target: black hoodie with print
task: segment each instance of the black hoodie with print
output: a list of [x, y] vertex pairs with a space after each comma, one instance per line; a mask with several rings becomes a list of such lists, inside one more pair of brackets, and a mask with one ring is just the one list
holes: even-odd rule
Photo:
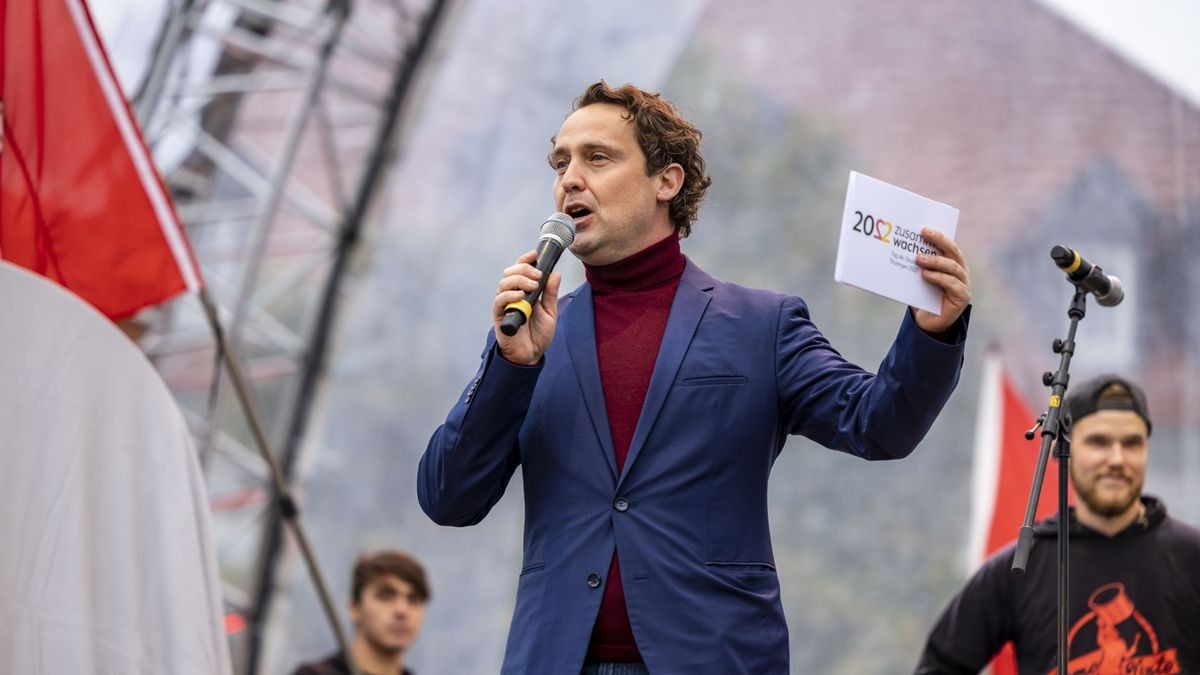
[[[1200, 672], [1200, 530], [1169, 517], [1161, 500], [1143, 495], [1144, 513], [1124, 530], [1110, 538], [1079, 523], [1071, 510], [1070, 532], [1068, 669], [1070, 673], [1172, 674]], [[1057, 670], [1057, 514], [1038, 524], [1025, 575], [1017, 576], [1010, 573], [1015, 547], [1012, 543], [991, 557], [974, 575], [936, 621], [915, 672], [920, 675], [978, 673], [1008, 641], [1015, 644], [1019, 673], [1050, 673]]]

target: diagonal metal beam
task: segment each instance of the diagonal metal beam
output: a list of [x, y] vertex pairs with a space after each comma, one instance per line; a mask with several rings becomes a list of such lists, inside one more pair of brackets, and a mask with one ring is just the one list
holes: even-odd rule
[[[228, 404], [228, 381], [218, 376], [221, 350], [203, 330], [206, 318], [184, 303], [174, 303], [145, 317], [154, 324], [142, 342], [181, 402], [213, 478], [214, 522], [228, 609], [248, 617], [248, 630], [230, 637], [238, 673], [256, 672], [283, 539], [279, 513], [260, 497], [273, 495], [285, 511], [296, 511], [288, 493], [292, 470], [321, 378], [349, 259], [389, 165], [403, 109], [414, 102], [414, 79], [448, 3], [434, 0], [354, 0], [354, 11], [333, 28], [331, 12], [349, 11], [350, 0], [172, 0], [174, 11], [163, 27], [152, 66], [135, 105], [209, 283], [205, 311], [242, 339], [235, 350], [245, 365], [243, 395], [261, 400], [261, 426], [272, 432], [252, 431]], [[259, 457], [252, 450], [270, 442], [280, 452]], [[289, 538], [312, 559], [303, 532]]]

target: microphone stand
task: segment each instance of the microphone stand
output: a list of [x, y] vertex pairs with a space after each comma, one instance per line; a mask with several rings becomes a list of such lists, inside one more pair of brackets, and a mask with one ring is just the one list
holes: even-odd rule
[[1086, 297], [1087, 291], [1075, 283], [1075, 292], [1067, 312], [1070, 322], [1066, 340], [1054, 339], [1051, 349], [1061, 357], [1057, 372], [1046, 371], [1043, 375], [1043, 384], [1051, 388], [1048, 408], [1038, 419], [1034, 427], [1025, 433], [1027, 439], [1032, 439], [1037, 428], [1041, 427], [1042, 444], [1023, 524], [1020, 530], [1011, 571], [1017, 575], [1024, 574], [1034, 541], [1033, 524], [1048, 459], [1053, 445], [1058, 463], [1058, 577], [1057, 592], [1058, 632], [1058, 675], [1067, 675], [1069, 523], [1067, 499], [1070, 451], [1070, 416], [1062, 413], [1061, 406], [1069, 380], [1069, 365], [1075, 350], [1075, 337], [1078, 324], [1085, 315]]

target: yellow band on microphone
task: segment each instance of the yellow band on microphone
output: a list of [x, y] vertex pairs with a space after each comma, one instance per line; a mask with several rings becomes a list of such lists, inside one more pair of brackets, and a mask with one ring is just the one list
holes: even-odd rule
[[1068, 274], [1074, 273], [1080, 267], [1082, 260], [1080, 255], [1078, 252], [1074, 252], [1074, 258], [1073, 263], [1064, 271]]
[[532, 308], [529, 302], [524, 299], [506, 305], [505, 310], [515, 309], [521, 312], [525, 317], [527, 321], [531, 316]]

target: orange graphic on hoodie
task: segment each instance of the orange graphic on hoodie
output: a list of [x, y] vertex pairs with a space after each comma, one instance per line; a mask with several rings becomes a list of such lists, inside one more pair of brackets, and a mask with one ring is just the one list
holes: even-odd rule
[[[1067, 666], [1069, 675], [1180, 675], [1182, 671], [1179, 666], [1175, 647], [1161, 652], [1156, 633], [1151, 625], [1135, 608], [1122, 583], [1115, 582], [1101, 585], [1089, 596], [1088, 605], [1091, 610], [1074, 625], [1068, 634], [1068, 655], [1093, 647], [1091, 651], [1070, 659]], [[1049, 675], [1058, 675], [1055, 667]]]

